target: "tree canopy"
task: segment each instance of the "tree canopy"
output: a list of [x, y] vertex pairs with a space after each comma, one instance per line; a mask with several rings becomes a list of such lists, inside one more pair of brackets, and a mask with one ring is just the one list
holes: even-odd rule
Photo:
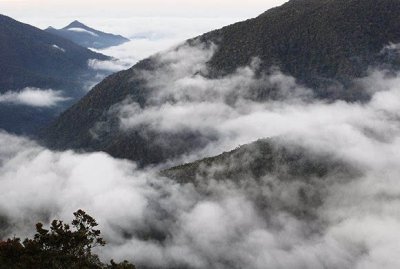
[[56, 269], [60, 268], [83, 269], [135, 269], [134, 265], [126, 261], [119, 263], [115, 263], [112, 259], [109, 264], [102, 263], [98, 256], [92, 253], [93, 248], [104, 246], [106, 243], [101, 236], [100, 230], [96, 229], [97, 223], [95, 219], [81, 209], [74, 213], [74, 218], [71, 224], [66, 224], [60, 220], [53, 220], [50, 225], [49, 229], [45, 229], [42, 223], [36, 224], [36, 233], [32, 239], [27, 238], [23, 241], [19, 238], [11, 238], [4, 241], [0, 241], [0, 269], [27, 269], [31, 268], [40, 269]]

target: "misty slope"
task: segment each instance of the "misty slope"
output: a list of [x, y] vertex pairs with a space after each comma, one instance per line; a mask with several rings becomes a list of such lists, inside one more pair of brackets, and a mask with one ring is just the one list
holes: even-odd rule
[[250, 144], [241, 146], [229, 152], [225, 152], [217, 156], [207, 158], [175, 167], [163, 171], [159, 173], [182, 184], [192, 183], [201, 190], [207, 190], [214, 180], [220, 183], [235, 184], [249, 191], [249, 195], [255, 200], [255, 204], [262, 209], [270, 213], [278, 208], [270, 208], [281, 198], [277, 197], [267, 198], [263, 192], [258, 193], [257, 189], [268, 188], [272, 193], [277, 192], [277, 185], [282, 184], [289, 190], [292, 185], [299, 185], [295, 194], [298, 199], [297, 203], [292, 207], [280, 205], [278, 210], [283, 210], [300, 218], [313, 218], [314, 211], [324, 202], [324, 184], [332, 178], [337, 182], [357, 178], [362, 175], [361, 171], [356, 167], [331, 153], [312, 150], [281, 138], [260, 139]]
[[[110, 57], [93, 52], [70, 41], [46, 32], [32, 26], [18, 22], [8, 17], [0, 15], [0, 95], [9, 92], [20, 92], [26, 87], [34, 87], [44, 89], [62, 90], [67, 97], [78, 98], [83, 95], [82, 89], [85, 84], [96, 76], [95, 72], [88, 67], [88, 59], [106, 60]], [[39, 109], [27, 106], [18, 106], [0, 103], [1, 118], [0, 127], [10, 132], [23, 133], [29, 133], [49, 122], [60, 109]]]
[[[251, 58], [257, 56], [262, 60], [264, 69], [272, 65], [279, 66], [282, 71], [293, 76], [301, 82], [317, 90], [319, 96], [332, 99], [342, 98], [352, 100], [357, 100], [363, 97], [357, 90], [351, 92], [351, 80], [365, 75], [368, 68], [374, 66], [399, 65], [399, 59], [392, 59], [383, 53], [383, 48], [390, 43], [398, 43], [400, 39], [400, 3], [396, 0], [292, 0], [280, 7], [271, 9], [254, 19], [232, 25], [204, 35], [200, 39], [215, 42], [220, 48], [209, 63], [218, 75], [231, 72], [239, 66], [249, 64]], [[337, 87], [330, 90], [328, 86], [339, 86], [344, 87], [342, 91]]]
[[275, 139], [264, 139], [245, 145], [241, 146], [236, 149], [229, 152], [225, 152], [217, 156], [207, 158], [168, 169], [161, 172], [161, 174], [175, 180], [184, 183], [191, 182], [196, 183], [198, 179], [201, 183], [204, 179], [227, 180], [232, 180], [236, 182], [244, 179], [251, 178], [258, 180], [268, 175], [274, 175], [281, 180], [287, 180], [300, 179], [307, 181], [313, 178], [322, 178], [330, 175], [334, 175], [338, 178], [343, 177], [351, 177], [357, 174], [356, 170], [337, 158], [330, 154], [322, 152], [315, 152], [298, 145], [293, 145], [282, 139], [273, 138]]
[[[256, 18], [235, 24], [188, 41], [186, 45], [197, 47], [200, 43], [207, 47], [212, 43], [216, 44], [216, 51], [207, 63], [208, 70], [194, 70], [187, 78], [199, 77], [204, 80], [209, 79], [219, 80], [228, 79], [239, 68], [250, 65], [255, 56], [261, 60], [260, 66], [256, 71], [258, 75], [274, 73], [269, 69], [273, 66], [280, 68], [284, 74], [292, 76], [300, 83], [312, 89], [316, 97], [329, 99], [364, 100], [369, 97], [358, 84], [353, 84], [352, 80], [366, 75], [370, 66], [390, 68], [398, 68], [399, 58], [385, 52], [384, 48], [392, 42], [400, 42], [400, 2], [396, 0], [365, 1], [355, 0], [292, 0], [284, 5], [270, 10]], [[49, 127], [43, 138], [50, 147], [61, 149], [72, 148], [92, 151], [103, 150], [116, 157], [132, 159], [143, 165], [158, 163], [181, 155], [202, 147], [216, 138], [211, 134], [206, 136], [193, 130], [185, 130], [181, 132], [168, 132], [153, 130], [140, 126], [127, 132], [119, 129], [119, 115], [110, 116], [110, 112], [124, 100], [128, 100], [144, 109], [149, 105], [153, 89], [148, 88], [149, 81], [142, 74], [151, 72], [155, 74], [164, 68], [166, 64], [158, 61], [162, 53], [139, 63], [128, 70], [110, 76], [97, 86], [77, 104], [61, 115], [56, 122]], [[274, 83], [258, 83], [249, 99], [260, 102], [274, 98]], [[92, 131], [102, 125], [101, 133]], [[181, 58], [190, 57], [190, 53]], [[228, 104], [231, 97], [226, 97]], [[167, 82], [163, 88], [168, 88]], [[198, 63], [191, 63], [188, 67]], [[183, 100], [174, 100], [178, 103]]]
[[103, 49], [108, 47], [115, 46], [122, 44], [130, 40], [120, 35], [116, 35], [99, 31], [89, 27], [78, 21], [74, 21], [67, 26], [61, 29], [56, 29], [52, 27], [47, 28], [45, 31], [62, 37], [70, 40], [82, 46], [90, 48]]

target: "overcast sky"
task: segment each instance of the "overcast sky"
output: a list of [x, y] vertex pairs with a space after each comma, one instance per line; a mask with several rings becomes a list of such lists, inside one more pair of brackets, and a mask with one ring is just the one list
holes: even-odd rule
[[113, 18], [145, 16], [194, 17], [229, 17], [246, 18], [255, 16], [272, 7], [286, 2], [286, 0], [180, 0], [83, 0], [0, 0], [0, 7], [1, 13], [29, 22], [30, 18], [45, 18], [57, 17], [57, 19], [75, 17], [102, 17]]

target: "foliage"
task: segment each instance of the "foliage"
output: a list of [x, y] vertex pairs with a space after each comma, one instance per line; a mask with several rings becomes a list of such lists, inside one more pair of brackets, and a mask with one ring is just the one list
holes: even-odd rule
[[74, 215], [74, 219], [70, 224], [66, 224], [62, 221], [58, 220], [53, 220], [49, 229], [45, 229], [42, 223], [36, 224], [36, 233], [32, 239], [26, 239], [22, 241], [18, 238], [7, 239], [6, 241], [0, 241], [0, 268], [15, 269], [29, 268], [48, 269], [58, 268], [95, 269], [109, 268], [118, 269], [133, 269], [136, 267], [126, 261], [118, 264], [113, 261], [109, 264], [105, 264], [100, 261], [97, 255], [92, 253], [93, 248], [104, 246], [106, 243], [100, 235], [100, 230], [96, 229], [97, 221], [82, 210], [78, 210]]

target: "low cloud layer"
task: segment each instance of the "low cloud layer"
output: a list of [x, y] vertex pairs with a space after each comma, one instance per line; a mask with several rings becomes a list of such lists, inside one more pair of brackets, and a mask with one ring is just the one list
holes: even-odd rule
[[[213, 45], [207, 46], [202, 45], [194, 46], [183, 45], [152, 57], [157, 67], [154, 71], [144, 71], [138, 76], [146, 81], [146, 87], [150, 94], [144, 107], [128, 98], [122, 104], [117, 104], [110, 109], [110, 114], [119, 117], [121, 130], [128, 132], [135, 129], [148, 129], [155, 132], [177, 134], [187, 131], [198, 133], [206, 137], [212, 137], [209, 146], [201, 152], [197, 152], [186, 160], [194, 160], [200, 157], [217, 154], [224, 150], [234, 148], [238, 145], [252, 142], [260, 138], [283, 134], [290, 131], [294, 126], [280, 123], [281, 113], [290, 113], [290, 108], [310, 107], [314, 108], [323, 103], [313, 102], [313, 93], [311, 89], [298, 85], [293, 77], [285, 75], [276, 68], [271, 68], [268, 72], [259, 74], [260, 61], [255, 57], [250, 65], [240, 68], [234, 73], [224, 77], [211, 79], [207, 77], [209, 72], [207, 64], [217, 48]], [[303, 126], [299, 121], [298, 126]]]
[[[370, 76], [355, 81], [373, 96], [368, 103], [348, 103], [343, 101], [329, 102], [323, 100], [313, 99], [313, 90], [297, 84], [295, 79], [282, 73], [274, 67], [264, 73], [259, 74], [259, 61], [256, 57], [249, 66], [240, 68], [232, 74], [224, 77], [209, 79], [207, 64], [217, 48], [213, 46], [181, 46], [155, 56], [157, 68], [153, 71], [144, 71], [139, 76], [147, 82], [146, 86], [150, 94], [144, 107], [129, 99], [111, 108], [110, 114], [119, 116], [121, 130], [128, 131], [140, 128], [145, 128], [162, 133], [180, 133], [188, 130], [202, 134], [206, 137], [212, 133], [213, 140], [203, 151], [195, 152], [193, 156], [184, 156], [180, 162], [217, 154], [221, 152], [265, 137], [288, 136], [293, 133], [313, 137], [315, 128], [319, 130], [315, 138], [315, 144], [321, 139], [322, 130], [329, 136], [331, 125], [338, 124], [354, 125], [361, 131], [367, 131], [385, 140], [395, 131], [385, 125], [387, 114], [382, 112], [396, 107], [396, 89], [400, 79], [398, 75], [384, 70], [371, 70]], [[370, 116], [370, 121], [365, 120], [366, 115]], [[338, 135], [344, 130], [340, 129]], [[375, 130], [379, 125], [380, 129]]]
[[[373, 94], [371, 100], [365, 103], [327, 102], [313, 99], [311, 90], [297, 85], [295, 80], [274, 69], [257, 76], [258, 60], [227, 77], [214, 79], [208, 79], [206, 63], [216, 48], [208, 47], [178, 49], [159, 55], [159, 71], [142, 73], [152, 94], [143, 109], [129, 99], [111, 109], [120, 117], [122, 131], [140, 126], [171, 133], [189, 129], [205, 134], [213, 133], [218, 139], [210, 142], [209, 146], [189, 156], [182, 156], [182, 160], [190, 160], [202, 156], [220, 153], [260, 138], [280, 136], [286, 145], [306, 147], [312, 154], [327, 153], [359, 171], [356, 175], [340, 176], [330, 173], [320, 178], [294, 178], [285, 181], [272, 172], [257, 180], [249, 173], [237, 181], [218, 181], [211, 178], [200, 178], [202, 184], [181, 184], [160, 176], [157, 169], [140, 169], [132, 162], [114, 159], [103, 153], [81, 154], [71, 152], [53, 152], [40, 146], [29, 140], [4, 133], [0, 133], [0, 215], [6, 224], [2, 236], [27, 235], [32, 233], [33, 223], [58, 218], [68, 220], [75, 209], [82, 208], [98, 220], [109, 246], [99, 254], [103, 259], [114, 258], [131, 260], [139, 266], [159, 268], [275, 268], [296, 269], [301, 268], [358, 269], [399, 268], [398, 253], [400, 249], [400, 183], [400, 98], [399, 75], [378, 70], [358, 82]], [[322, 198], [314, 208], [303, 208], [301, 189], [305, 196], [314, 195]], [[259, 88], [271, 88], [272, 96], [260, 96]], [[312, 217], [300, 214], [305, 210], [312, 210]]]
[[[181, 43], [185, 40], [212, 30], [240, 20], [239, 18], [184, 18], [164, 17], [160, 18], [152, 17], [139, 17], [133, 18], [110, 19], [106, 21], [103, 19], [99, 20], [92, 18], [82, 19], [85, 23], [103, 31], [119, 34], [128, 37], [130, 41], [120, 45], [98, 50], [91, 48], [95, 51], [107, 55], [111, 56], [115, 59], [108, 61], [89, 60], [88, 64], [92, 69], [101, 71], [116, 72], [127, 69], [141, 60], [151, 56], [161, 51], [165, 51], [176, 45]], [[66, 24], [70, 22], [53, 22], [62, 26], [62, 23]]]
[[58, 103], [66, 101], [71, 98], [64, 97], [62, 91], [57, 91], [50, 89], [41, 89], [37, 88], [27, 87], [18, 92], [10, 91], [0, 95], [0, 103], [23, 105], [35, 107], [55, 107]]
[[[189, 38], [200, 35], [207, 32], [224, 26], [240, 20], [240, 18], [197, 18], [163, 17], [136, 17], [132, 18], [123, 18], [119, 19], [99, 20], [92, 18], [83, 19], [83, 21], [94, 27], [104, 31], [125, 36], [132, 40], [124, 44], [97, 51], [120, 60], [117, 63], [120, 70], [126, 69], [138, 62], [158, 52], [167, 50]], [[116, 61], [111, 61], [110, 65], [101, 67], [109, 67], [109, 70], [114, 71], [119, 70], [115, 66]]]

